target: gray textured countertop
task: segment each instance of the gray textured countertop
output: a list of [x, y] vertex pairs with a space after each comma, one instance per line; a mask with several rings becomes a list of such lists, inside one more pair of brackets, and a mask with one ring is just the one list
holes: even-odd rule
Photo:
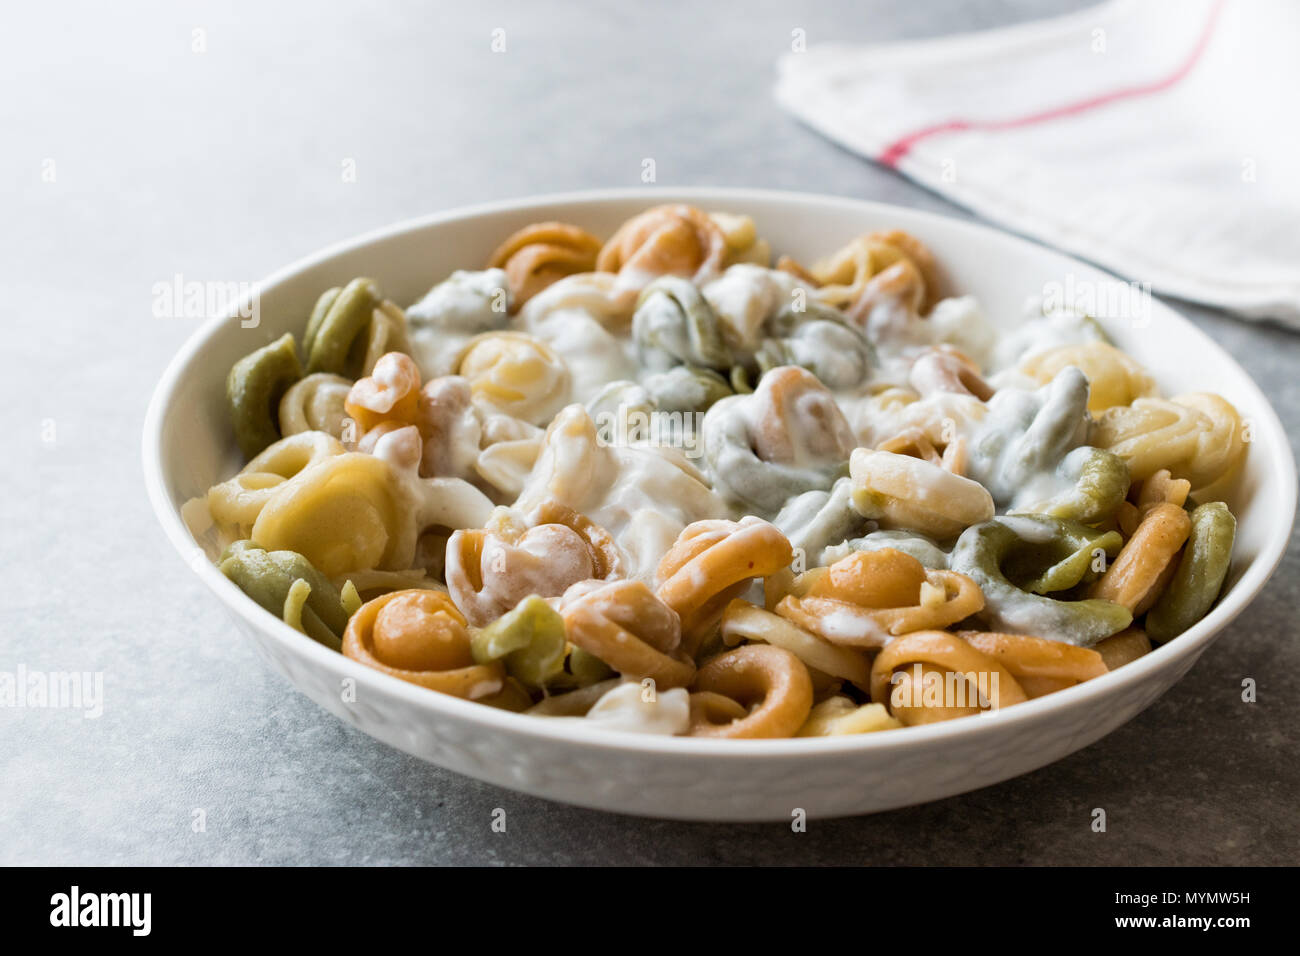
[[[839, 193], [964, 215], [933, 195], [829, 145], [779, 112], [770, 98], [774, 61], [801, 27], [810, 42], [887, 40], [998, 25], [1080, 4], [947, 0], [935, 3], [849, 2], [816, 5], [657, 3], [640, 10], [539, 2], [441, 9], [407, 4], [133, 4], [25, 4], [6, 11], [0, 63], [4, 230], [0, 230], [5, 428], [0, 669], [85, 670], [104, 673], [104, 714], [0, 709], [0, 863], [137, 864], [595, 863], [1226, 864], [1297, 862], [1299, 647], [1296, 642], [1297, 554], [1294, 546], [1268, 588], [1168, 695], [1111, 737], [1035, 774], [939, 803], [868, 818], [813, 822], [802, 835], [781, 824], [732, 826], [646, 821], [569, 808], [490, 787], [415, 761], [336, 721], [264, 669], [160, 534], [144, 496], [138, 452], [143, 411], [160, 372], [196, 322], [151, 318], [153, 284], [173, 279], [252, 281], [320, 246], [396, 220], [462, 204], [549, 191], [638, 184], [642, 158], [654, 157], [660, 185], [743, 185]], [[1300, 336], [1181, 307], [1258, 378], [1291, 432], [1300, 426]], [[1240, 703], [1240, 680], [1259, 681], [1259, 703]], [[509, 833], [492, 833], [491, 810], [508, 808]], [[1090, 810], [1108, 809], [1108, 833], [1090, 831]], [[505, 29], [506, 53], [490, 52], [493, 29]], [[206, 812], [206, 831], [193, 832], [194, 810]], [[342, 182], [346, 160], [355, 161], [356, 182]]]

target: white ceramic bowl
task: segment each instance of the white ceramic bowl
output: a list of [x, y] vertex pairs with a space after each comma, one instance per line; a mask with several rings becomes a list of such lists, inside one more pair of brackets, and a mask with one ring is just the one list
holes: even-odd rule
[[[873, 229], [902, 227], [932, 247], [956, 290], [976, 294], [989, 317], [1020, 315], [1024, 300], [1051, 282], [1114, 280], [1097, 269], [999, 231], [902, 208], [830, 197], [748, 190], [658, 189], [586, 193], [501, 203], [432, 215], [331, 247], [272, 276], [261, 286], [261, 323], [247, 330], [236, 319], [214, 320], [194, 335], [169, 366], [152, 400], [144, 430], [143, 455], [147, 486], [156, 513], [172, 542], [274, 669], [322, 707], [377, 739], [425, 760], [499, 785], [574, 804], [647, 816], [719, 820], [789, 820], [796, 807], [813, 816], [858, 814], [928, 801], [995, 783], [1046, 765], [1105, 736], [1140, 712], [1184, 675], [1210, 643], [1262, 588], [1284, 552], [1296, 506], [1296, 474], [1286, 434], [1264, 395], [1233, 359], [1193, 325], [1157, 301], [1147, 323], [1106, 323], [1115, 341], [1152, 369], [1166, 395], [1188, 390], [1221, 392], [1250, 420], [1253, 438], [1243, 475], [1230, 503], [1239, 520], [1235, 556], [1225, 592], [1211, 613], [1186, 634], [1111, 675], [999, 712], [923, 727], [860, 736], [744, 742], [645, 736], [590, 730], [509, 713], [422, 689], [361, 666], [301, 635], [258, 607], [218, 572], [179, 518], [180, 504], [233, 473], [239, 463], [224, 404], [224, 379], [234, 360], [289, 330], [299, 334], [319, 292], [359, 275], [372, 276], [391, 299], [409, 304], [455, 268], [480, 266], [503, 236], [538, 220], [568, 220], [606, 237], [624, 219], [656, 203], [681, 200], [708, 209], [750, 214], [776, 249], [806, 261], [832, 251], [849, 238]], [[356, 700], [347, 704], [340, 689], [353, 678]]]

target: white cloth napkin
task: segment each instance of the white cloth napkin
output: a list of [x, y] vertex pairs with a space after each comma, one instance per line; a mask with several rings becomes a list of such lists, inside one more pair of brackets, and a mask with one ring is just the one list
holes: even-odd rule
[[1003, 225], [1079, 255], [1155, 290], [1255, 318], [1272, 318], [1300, 329], [1300, 62], [1294, 51], [1300, 35], [1300, 4], [1290, 0], [1116, 0], [1067, 17], [985, 32], [881, 46], [814, 46], [781, 59], [777, 101], [820, 133]]

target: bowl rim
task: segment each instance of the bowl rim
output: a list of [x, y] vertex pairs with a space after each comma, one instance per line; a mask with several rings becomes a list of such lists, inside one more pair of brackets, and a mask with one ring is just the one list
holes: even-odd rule
[[[1167, 311], [1188, 334], [1237, 369], [1263, 411], [1263, 420], [1254, 417], [1255, 446], [1266, 445], [1267, 466], [1279, 483], [1288, 504], [1285, 520], [1275, 521], [1258, 555], [1247, 567], [1227, 599], [1221, 599], [1202, 620], [1173, 641], [1107, 675], [1007, 708], [960, 719], [873, 733], [824, 737], [740, 740], [646, 734], [536, 718], [433, 692], [367, 667], [321, 645], [262, 610], [220, 572], [199, 547], [169, 497], [162, 462], [162, 429], [165, 413], [186, 372], [232, 317], [212, 316], [190, 335], [168, 364], [150, 400], [143, 424], [142, 459], [146, 488], [154, 513], [177, 553], [230, 611], [291, 654], [378, 693], [490, 731], [590, 749], [676, 756], [685, 759], [819, 758], [828, 754], [855, 755], [960, 742], [1099, 703], [1190, 657], [1193, 662], [1210, 642], [1256, 598], [1285, 555], [1296, 511], [1297, 473], [1287, 434], [1266, 395], [1231, 355], [1169, 304], [1153, 299], [1153, 309]], [[894, 215], [985, 238], [1055, 257], [1081, 271], [1111, 277], [1109, 271], [1000, 228], [933, 212], [871, 200], [786, 190], [694, 186], [690, 187], [615, 188], [532, 195], [464, 206], [401, 220], [328, 245], [281, 268], [256, 283], [259, 290], [269, 289], [337, 256], [433, 227], [494, 214], [640, 200], [649, 205], [676, 202], [742, 204], [759, 201], [814, 207], [850, 207], [881, 218]]]

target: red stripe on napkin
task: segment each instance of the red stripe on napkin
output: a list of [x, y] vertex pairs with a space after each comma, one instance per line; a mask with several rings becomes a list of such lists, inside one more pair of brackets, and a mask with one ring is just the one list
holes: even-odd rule
[[976, 120], [952, 120], [918, 129], [897, 139], [878, 155], [877, 162], [893, 169], [918, 141], [943, 133], [974, 130], [995, 131], [1024, 127], [1088, 111], [1122, 100], [1151, 95], [1167, 90], [1185, 78], [1198, 62], [1207, 47], [1223, 5], [1223, 0], [1216, 0], [1197, 42], [1184, 62], [1171, 74], [1154, 82], [1123, 88], [1043, 111], [1012, 119], [984, 121]]

